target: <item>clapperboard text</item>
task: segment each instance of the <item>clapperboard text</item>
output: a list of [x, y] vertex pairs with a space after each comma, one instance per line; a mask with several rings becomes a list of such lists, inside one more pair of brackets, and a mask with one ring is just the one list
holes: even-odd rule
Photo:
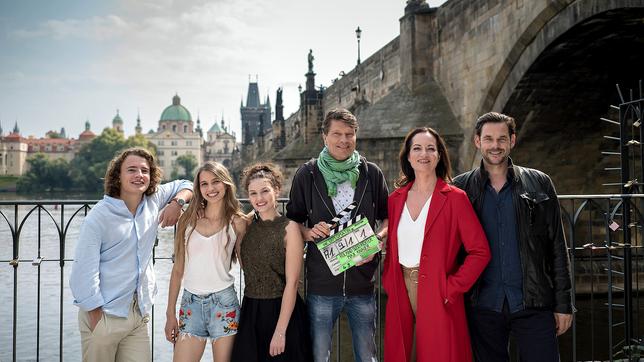
[[347, 228], [354, 223], [353, 219], [348, 221], [346, 224], [342, 224], [338, 226], [341, 231], [334, 233], [335, 229], [331, 229], [330, 237], [335, 235], [335, 242], [331, 242], [331, 238], [327, 239], [329, 245], [322, 250], [323, 255], [325, 258], [332, 258], [338, 256], [344, 251], [356, 245], [359, 241], [363, 241], [373, 235], [373, 231], [369, 228], [361, 227], [368, 223], [367, 219], [362, 219], [361, 215], [358, 215], [355, 220], [356, 225], [352, 229]]
[[337, 222], [350, 213], [355, 207], [355, 203], [350, 205], [337, 215], [331, 222], [335, 224], [330, 233], [329, 237], [317, 243], [318, 250], [320, 250], [332, 273], [336, 275], [352, 267], [357, 263], [380, 250], [379, 243], [367, 219], [359, 215], [343, 224], [337, 225]]

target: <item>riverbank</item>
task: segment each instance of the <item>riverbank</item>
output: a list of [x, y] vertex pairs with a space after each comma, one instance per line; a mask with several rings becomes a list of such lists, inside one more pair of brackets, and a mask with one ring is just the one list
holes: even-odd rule
[[19, 177], [15, 176], [0, 176], [0, 192], [16, 192], [17, 183], [19, 178]]

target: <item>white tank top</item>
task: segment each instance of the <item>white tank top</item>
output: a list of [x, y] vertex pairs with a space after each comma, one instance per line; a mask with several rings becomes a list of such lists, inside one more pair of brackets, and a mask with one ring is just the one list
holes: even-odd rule
[[408, 210], [407, 203], [405, 203], [397, 230], [399, 263], [406, 267], [415, 267], [419, 265], [421, 252], [424, 238], [425, 227], [430, 203], [431, 203], [431, 194], [423, 207], [415, 222], [412, 218]]
[[189, 233], [193, 229], [187, 228], [186, 233], [186, 237], [190, 236], [189, 242], [187, 242], [183, 280], [183, 287], [191, 293], [198, 295], [205, 295], [226, 289], [234, 283], [234, 277], [230, 274], [231, 258], [234, 248], [236, 237], [233, 227], [230, 224], [213, 235], [208, 237], [203, 236], [196, 229]]

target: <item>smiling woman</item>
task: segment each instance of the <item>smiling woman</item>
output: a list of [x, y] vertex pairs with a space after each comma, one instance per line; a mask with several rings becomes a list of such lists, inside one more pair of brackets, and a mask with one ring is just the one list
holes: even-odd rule
[[241, 362], [280, 361], [301, 361], [306, 362], [312, 360], [306, 311], [302, 298], [298, 294], [299, 277], [303, 264], [304, 243], [298, 225], [277, 212], [277, 200], [282, 184], [283, 175], [275, 165], [268, 163], [259, 163], [246, 168], [243, 173], [244, 177], [243, 184], [248, 193], [255, 215], [240, 246], [240, 257], [245, 279], [244, 297], [241, 312], [240, 327], [233, 351], [232, 360]]
[[[174, 344], [174, 360], [200, 360], [208, 340], [212, 343], [213, 360], [229, 362], [234, 339], [239, 325], [239, 305], [234, 286], [235, 279], [231, 273], [231, 265], [234, 258], [235, 246], [245, 233], [246, 223], [241, 219], [240, 205], [235, 196], [236, 188], [227, 169], [220, 163], [208, 161], [198, 169], [194, 183], [198, 185], [193, 201], [179, 221], [174, 246], [175, 261], [171, 273], [166, 316], [165, 334], [168, 341]], [[176, 306], [178, 297], [182, 284], [184, 288], [177, 319]]]
[[[406, 136], [399, 155], [401, 174], [396, 183], [397, 188], [388, 198], [389, 228], [382, 283], [388, 295], [385, 328], [385, 361], [460, 362], [471, 361], [472, 357], [464, 306], [464, 294], [474, 283], [489, 261], [490, 253], [486, 237], [466, 194], [461, 190], [446, 183], [451, 180], [449, 156], [443, 138], [430, 127], [420, 127], [411, 130]], [[463, 249], [466, 258], [457, 258]]]

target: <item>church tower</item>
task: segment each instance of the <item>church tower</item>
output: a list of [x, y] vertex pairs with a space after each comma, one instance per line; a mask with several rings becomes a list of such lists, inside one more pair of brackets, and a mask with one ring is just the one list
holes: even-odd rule
[[270, 99], [267, 97], [265, 103], [261, 104], [258, 83], [256, 78], [255, 82], [249, 82], [248, 91], [246, 99], [246, 103], [244, 106], [243, 99], [240, 107], [242, 135], [242, 158], [245, 160], [252, 160], [258, 151], [264, 151], [262, 146], [262, 150], [256, 149], [256, 145], [260, 144], [260, 138], [263, 147], [263, 137], [273, 129], [266, 126], [270, 125], [271, 113]]
[[112, 128], [118, 132], [122, 134], [124, 133], [123, 126], [123, 121], [121, 117], [120, 116], [119, 111], [117, 108], [117, 113], [113, 119], [112, 122]]

